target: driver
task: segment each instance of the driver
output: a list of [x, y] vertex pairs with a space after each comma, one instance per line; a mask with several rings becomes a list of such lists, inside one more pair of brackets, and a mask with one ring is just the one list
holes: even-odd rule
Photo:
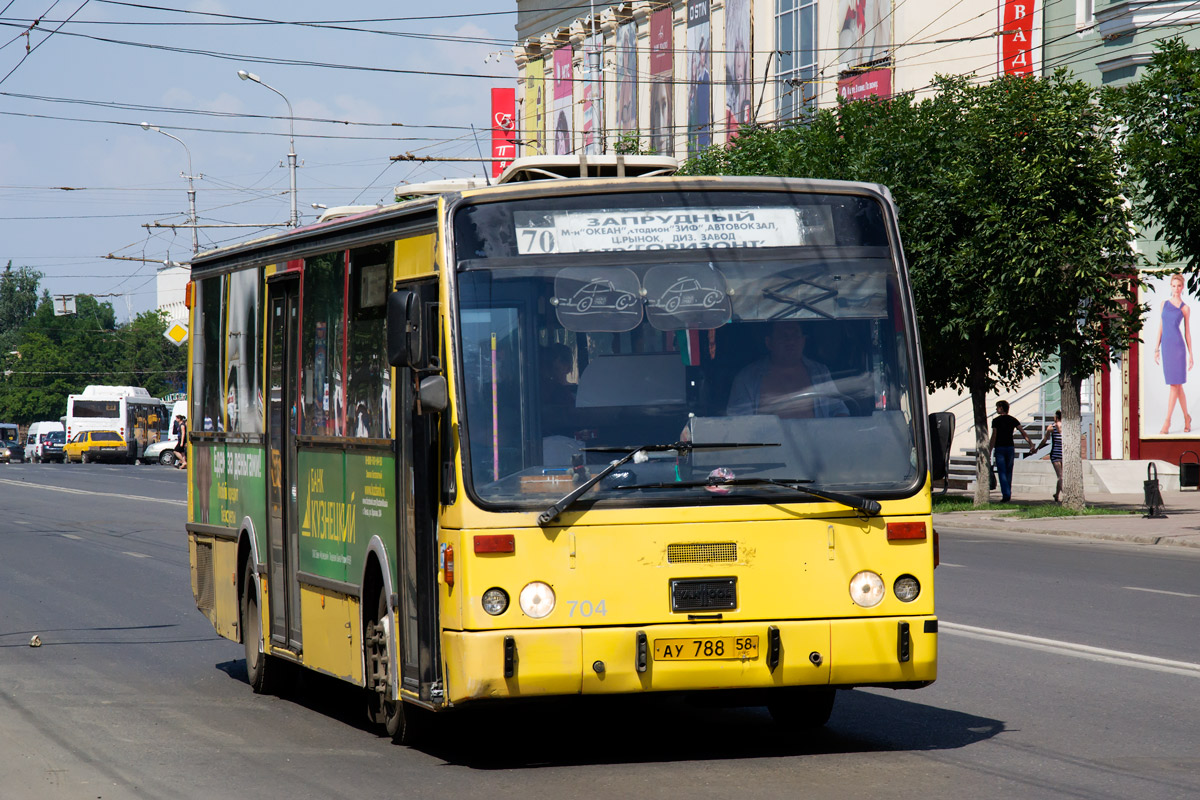
[[803, 356], [807, 338], [803, 324], [793, 320], [776, 320], [771, 323], [765, 341], [768, 355], [742, 369], [734, 379], [726, 411], [727, 416], [764, 414], [787, 418], [800, 418], [849, 416], [848, 406], [842, 401], [827, 366]]

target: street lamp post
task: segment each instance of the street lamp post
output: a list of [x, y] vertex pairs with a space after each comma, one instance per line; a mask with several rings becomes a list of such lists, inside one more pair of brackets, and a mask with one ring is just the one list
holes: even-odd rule
[[297, 159], [294, 144], [294, 115], [291, 104], [287, 97], [277, 89], [261, 80], [258, 75], [239, 69], [237, 73], [241, 80], [250, 80], [263, 86], [281, 97], [287, 105], [289, 113], [289, 152], [288, 157], [290, 184], [290, 193], [291, 197], [289, 227], [297, 227], [299, 220], [297, 207], [296, 176]]
[[197, 227], [198, 221], [196, 211], [196, 199], [193, 178], [198, 176], [193, 176], [192, 160], [190, 150], [182, 139], [146, 122], [142, 122], [141, 126], [144, 130], [157, 132], [174, 140], [181, 144], [184, 148], [188, 158], [188, 171], [185, 176], [188, 182], [189, 214], [189, 219], [192, 235], [193, 255], [199, 252]]

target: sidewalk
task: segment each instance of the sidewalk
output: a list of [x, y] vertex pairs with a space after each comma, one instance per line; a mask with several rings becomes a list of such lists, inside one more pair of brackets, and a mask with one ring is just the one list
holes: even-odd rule
[[[1129, 514], [1095, 515], [1027, 519], [1011, 517], [1006, 510], [971, 511], [934, 514], [934, 526], [1029, 533], [1043, 533], [1157, 545], [1167, 545], [1200, 548], [1200, 491], [1162, 491], [1165, 518], [1145, 519], [1144, 494], [1118, 494], [1098, 493], [1086, 498], [1087, 505], [1127, 510]], [[1048, 503], [1050, 498], [1044, 491], [1037, 494], [1024, 494], [1014, 489], [1013, 506]], [[974, 496], [966, 492], [951, 490], [948, 495], [970, 499]], [[999, 501], [999, 492], [993, 491], [991, 497], [993, 502]]]

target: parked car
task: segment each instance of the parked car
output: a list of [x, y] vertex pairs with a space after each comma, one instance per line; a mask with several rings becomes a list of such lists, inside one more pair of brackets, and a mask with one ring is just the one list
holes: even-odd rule
[[77, 461], [84, 463], [99, 461], [126, 462], [129, 458], [126, 441], [117, 431], [84, 431], [78, 434], [63, 446], [65, 462], [70, 463]]
[[176, 460], [174, 449], [177, 442], [177, 437], [170, 437], [147, 446], [143, 455], [142, 462], [148, 464], [157, 462], [161, 464], [170, 466], [175, 464]]
[[15, 439], [0, 441], [0, 463], [22, 463], [25, 461], [23, 444]]
[[41, 436], [32, 461], [36, 463], [57, 462], [62, 463], [64, 459], [65, 431], [51, 431]]

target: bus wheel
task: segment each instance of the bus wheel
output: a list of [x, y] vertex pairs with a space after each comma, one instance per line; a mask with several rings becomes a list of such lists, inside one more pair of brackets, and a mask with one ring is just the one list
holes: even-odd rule
[[388, 643], [393, 639], [391, 616], [388, 612], [386, 592], [382, 587], [378, 593], [374, 616], [367, 621], [364, 639], [366, 650], [368, 705], [368, 715], [371, 720], [382, 725], [396, 744], [412, 745], [420, 739], [424, 731], [424, 710], [405, 703], [399, 699], [393, 700], [388, 697], [393, 666]]
[[240, 625], [244, 648], [248, 681], [256, 694], [273, 694], [277, 688], [282, 664], [262, 651], [263, 632], [261, 615], [254, 583], [255, 579], [251, 567], [247, 563], [243, 584], [243, 594], [240, 606]]
[[791, 730], [809, 730], [823, 727], [828, 721], [834, 704], [836, 690], [829, 687], [795, 687], [774, 690], [774, 697], [768, 701], [768, 709], [774, 721], [779, 725]]

